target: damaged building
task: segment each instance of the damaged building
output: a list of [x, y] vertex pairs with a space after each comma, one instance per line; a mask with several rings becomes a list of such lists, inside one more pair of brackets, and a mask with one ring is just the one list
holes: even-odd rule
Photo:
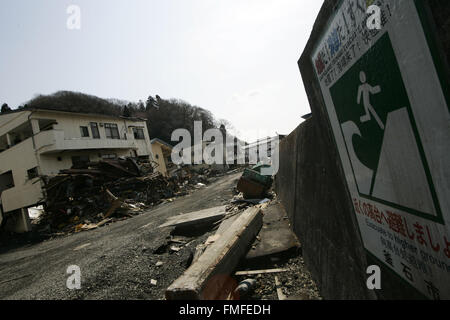
[[44, 198], [44, 186], [40, 176], [47, 176], [56, 175], [61, 170], [73, 168], [88, 162], [125, 157], [139, 158], [144, 160], [153, 159], [152, 150], [145, 119], [60, 111], [39, 109], [23, 109], [0, 115], [0, 223], [9, 216], [8, 227], [17, 232], [25, 232], [30, 230], [30, 222], [27, 208], [40, 204]]
[[155, 166], [155, 170], [159, 172], [165, 176], [168, 176], [168, 174], [171, 170], [176, 169], [176, 165], [172, 162], [171, 157], [173, 147], [166, 142], [158, 138], [151, 139], [152, 152], [154, 156]]

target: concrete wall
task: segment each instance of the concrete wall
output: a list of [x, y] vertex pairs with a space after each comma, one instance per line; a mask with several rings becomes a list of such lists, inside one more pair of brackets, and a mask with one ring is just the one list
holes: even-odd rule
[[448, 0], [428, 0], [429, 6], [429, 13], [431, 17], [435, 22], [433, 27], [435, 32], [436, 38], [439, 47], [439, 50], [442, 55], [443, 59], [446, 63], [445, 67], [448, 75], [450, 72], [449, 66], [450, 64], [450, 36], [449, 32], [450, 24], [450, 5], [448, 4]]
[[366, 282], [368, 276], [366, 272], [368, 265], [380, 264], [365, 253], [358, 226], [333, 138], [329, 129], [321, 123], [320, 119], [313, 117], [300, 125], [288, 136], [280, 142], [280, 167], [275, 180], [275, 187], [281, 202], [285, 208], [294, 231], [300, 240], [304, 259], [324, 298], [329, 299], [422, 299], [421, 295], [403, 282], [389, 270], [381, 266], [382, 278], [382, 290], [372, 291], [367, 289]]
[[11, 170], [13, 175], [14, 184], [14, 188], [3, 191], [1, 195], [4, 211], [7, 212], [27, 206], [32, 205], [42, 198], [39, 180], [37, 183], [38, 178], [30, 180], [28, 177], [27, 170], [37, 167], [38, 165], [37, 159], [33, 149], [32, 139], [27, 139], [0, 154], [0, 174]]
[[[423, 299], [423, 296], [366, 252], [364, 248], [346, 180], [318, 82], [310, 59], [314, 44], [318, 41], [329, 19], [333, 14], [339, 0], [326, 0], [317, 19], [309, 41], [299, 62], [299, 66], [313, 115], [311, 119], [303, 123], [288, 136], [280, 142], [280, 168], [276, 178], [275, 186], [279, 197], [287, 212], [294, 230], [301, 242], [305, 261], [318, 284], [322, 295], [327, 299]], [[448, 57], [448, 49], [450, 41], [449, 32], [450, 25], [448, 15], [442, 14], [450, 11], [448, 1], [436, 1], [428, 1], [436, 6], [429, 12], [438, 23], [436, 29], [441, 31], [436, 36], [441, 46], [441, 54]], [[381, 265], [382, 289], [373, 291], [367, 289], [366, 282], [368, 277], [366, 270], [368, 265]]]
[[28, 118], [31, 112], [27, 111], [22, 111], [24, 112], [18, 112], [7, 114], [0, 115], [0, 136], [2, 136], [26, 122], [28, 121]]
[[281, 201], [287, 212], [294, 230], [301, 241], [304, 259], [317, 283], [324, 298], [329, 299], [376, 299], [375, 294], [366, 288], [366, 273], [367, 263], [362, 242], [360, 238], [350, 198], [346, 188], [345, 182], [337, 162], [337, 154], [330, 133], [324, 129], [316, 117], [303, 123], [287, 137], [280, 142], [280, 167], [276, 179], [276, 189]]

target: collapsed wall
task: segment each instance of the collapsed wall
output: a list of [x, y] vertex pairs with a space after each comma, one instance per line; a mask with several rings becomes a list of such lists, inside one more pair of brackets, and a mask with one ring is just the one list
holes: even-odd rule
[[[394, 15], [379, 32], [368, 33], [372, 38], [361, 52], [352, 56], [338, 51], [351, 47], [341, 38], [333, 41], [331, 28], [338, 24], [335, 17], [345, 16], [340, 6], [351, 6], [351, 0], [326, 0], [317, 18], [311, 36], [299, 62], [301, 73], [313, 116], [280, 142], [280, 167], [276, 179], [276, 190], [287, 212], [294, 230], [302, 243], [304, 259], [320, 288], [322, 296], [327, 299], [399, 299], [448, 298], [450, 255], [448, 251], [449, 227], [448, 196], [449, 186], [444, 177], [450, 172], [448, 158], [450, 151], [444, 141], [436, 138], [431, 142], [431, 134], [448, 137], [448, 102], [445, 98], [448, 85], [448, 70], [449, 18], [441, 12], [450, 12], [449, 1], [398, 1], [393, 7], [386, 1], [375, 2]], [[380, 85], [377, 91], [385, 92], [385, 97], [405, 108], [394, 109], [394, 105], [374, 99], [374, 109], [380, 113], [379, 119], [370, 109], [369, 121], [365, 119], [362, 106], [359, 114], [352, 115], [347, 109], [358, 110], [358, 86], [367, 79], [368, 83]], [[366, 283], [369, 276], [366, 271], [371, 264], [381, 267], [381, 290], [369, 290]], [[418, 235], [394, 228], [391, 217], [399, 218], [398, 222], [410, 232], [419, 226], [434, 233], [428, 247]], [[414, 249], [404, 257], [395, 250], [386, 245], [388, 241], [390, 236]], [[414, 6], [418, 7], [420, 24], [402, 39], [398, 37], [406, 24], [416, 23]], [[411, 50], [417, 47], [418, 68], [410, 67], [411, 57], [401, 52], [411, 44]], [[340, 58], [326, 60], [317, 49], [322, 42]], [[424, 105], [414, 91], [427, 97], [427, 108], [434, 108], [440, 119], [424, 111]], [[418, 75], [424, 78], [439, 79], [435, 86], [426, 87]], [[389, 157], [401, 158], [406, 153], [409, 163], [393, 163]], [[378, 215], [361, 210], [361, 201], [367, 207], [379, 209]], [[422, 259], [427, 255], [442, 263], [440, 268]], [[421, 154], [419, 167], [413, 163], [415, 149]], [[417, 183], [418, 170], [425, 171], [423, 184]], [[395, 19], [398, 8], [407, 9], [401, 19]], [[372, 157], [377, 159], [375, 171], [370, 169]], [[388, 92], [387, 85], [382, 81], [392, 81], [392, 92]], [[403, 179], [411, 179], [409, 184], [397, 178], [404, 170]], [[360, 177], [373, 176], [371, 184]], [[420, 73], [421, 62], [430, 64]], [[418, 44], [426, 39], [427, 45], [418, 48]], [[396, 136], [389, 144], [389, 136]], [[424, 267], [424, 272], [418, 267], [421, 263]], [[330, 70], [328, 79], [323, 75]], [[373, 156], [364, 158], [365, 152]], [[420, 38], [422, 31], [427, 37]], [[427, 200], [426, 192], [432, 195]], [[431, 125], [434, 133], [427, 129]], [[333, 70], [339, 63], [339, 70]], [[423, 205], [429, 201], [429, 208]], [[379, 146], [374, 146], [379, 139]]]

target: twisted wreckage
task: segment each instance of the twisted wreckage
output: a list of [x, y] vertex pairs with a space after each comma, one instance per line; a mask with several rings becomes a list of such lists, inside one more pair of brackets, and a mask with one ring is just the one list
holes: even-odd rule
[[[242, 261], [252, 260], [286, 251], [299, 245], [280, 214], [281, 210], [268, 200], [275, 196], [270, 190], [272, 183], [272, 177], [264, 177], [258, 174], [259, 166], [245, 169], [234, 190], [235, 196], [228, 204], [193, 212], [170, 216], [159, 228], [175, 228], [181, 234], [187, 230], [186, 238], [196, 239], [195, 232], [188, 235], [194, 229], [208, 230], [209, 237], [204, 243], [202, 239], [192, 253], [192, 258], [186, 270], [169, 286], [164, 289], [165, 298], [169, 300], [188, 299], [225, 299], [230, 300], [241, 299], [255, 288], [256, 281], [247, 277], [257, 274], [284, 273], [286, 269], [269, 269], [235, 272]], [[154, 171], [154, 166], [149, 161], [139, 161], [133, 158], [117, 158], [81, 163], [69, 169], [60, 170], [56, 175], [41, 176], [45, 189], [44, 213], [34, 221], [37, 232], [52, 236], [63, 235], [96, 229], [108, 223], [129, 218], [164, 202], [172, 202], [175, 197], [186, 195], [191, 191], [205, 186], [216, 176], [227, 174], [210, 168], [202, 169], [187, 167], [180, 168], [168, 177]], [[177, 254], [187, 243], [170, 236], [170, 243], [175, 241], [176, 245], [170, 245], [170, 252]], [[242, 282], [236, 281], [236, 277], [246, 278]], [[242, 171], [238, 169], [227, 172], [228, 174]], [[155, 286], [158, 282], [152, 278], [151, 284]]]
[[139, 163], [131, 158], [120, 158], [116, 160], [103, 160], [96, 162], [91, 162], [69, 169], [62, 170], [57, 175], [40, 177], [44, 180], [46, 197], [44, 201], [45, 205], [45, 211], [36, 223], [51, 232], [56, 230], [63, 233], [94, 229], [115, 219], [126, 219], [164, 201], [170, 201], [174, 197], [185, 195], [191, 190], [203, 185], [202, 182], [207, 182], [207, 177], [191, 172], [185, 168], [180, 170], [170, 177], [166, 177], [158, 172], [154, 172], [150, 163], [146, 162]]

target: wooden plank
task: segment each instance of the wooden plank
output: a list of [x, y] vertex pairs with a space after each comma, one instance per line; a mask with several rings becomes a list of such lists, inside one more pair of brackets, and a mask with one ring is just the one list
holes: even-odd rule
[[165, 227], [171, 226], [184, 227], [188, 226], [212, 223], [221, 219], [226, 216], [226, 206], [220, 206], [218, 207], [214, 207], [199, 211], [189, 213], [175, 216], [170, 218], [163, 224], [159, 226], [160, 228]]
[[115, 211], [117, 209], [122, 205], [122, 200], [121, 202], [118, 198], [117, 200], [114, 200], [107, 212], [104, 216], [105, 219], [112, 215]]
[[253, 207], [246, 210], [236, 219], [229, 229], [224, 232], [217, 241], [210, 245], [197, 261], [188, 268], [183, 275], [178, 278], [166, 291], [166, 299], [171, 300], [202, 300], [225, 299], [229, 294], [230, 290], [234, 290], [234, 282], [230, 276], [242, 257], [246, 254], [253, 240], [258, 233], [262, 226], [262, 212], [260, 208]]
[[[229, 229], [233, 222], [237, 219], [240, 214], [240, 213], [236, 214], [228, 214], [225, 218], [221, 220], [216, 222], [216, 224], [220, 224], [218, 229], [213, 237], [215, 237], [214, 241], [215, 241], [220, 237], [222, 233]], [[192, 264], [196, 262], [198, 259], [203, 253], [210, 244], [211, 246], [211, 237], [209, 237], [205, 243], [197, 245], [192, 262]]]
[[275, 276], [275, 282], [277, 294], [279, 300], [285, 300], [287, 299], [283, 292], [281, 287], [281, 283], [278, 278], [279, 277]]
[[284, 269], [278, 268], [276, 269], [269, 269], [259, 270], [243, 271], [239, 271], [234, 274], [237, 276], [248, 275], [263, 274], [272, 273], [276, 273], [287, 272], [288, 270], [289, 269]]
[[241, 214], [235, 214], [224, 220], [223, 220], [215, 234], [220, 235], [224, 233], [225, 231], [229, 229], [229, 228], [239, 216]]

